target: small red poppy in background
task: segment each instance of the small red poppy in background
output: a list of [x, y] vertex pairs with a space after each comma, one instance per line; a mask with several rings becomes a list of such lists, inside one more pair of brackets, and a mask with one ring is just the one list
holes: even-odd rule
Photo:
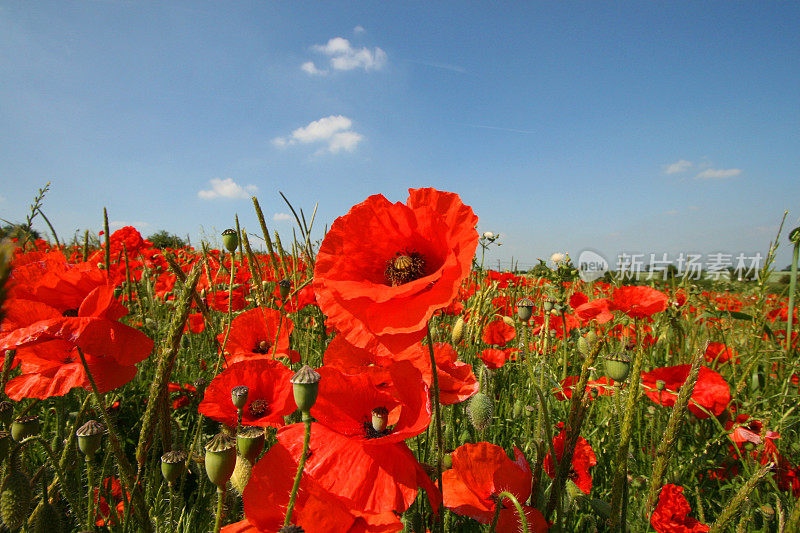
[[[289, 339], [294, 327], [293, 322], [285, 315], [281, 321], [281, 312], [270, 308], [257, 307], [241, 314], [233, 319], [225, 348], [227, 362], [229, 365], [241, 361], [251, 359], [271, 359], [274, 351], [277, 356], [289, 357]], [[225, 333], [220, 333], [217, 338], [220, 344], [224, 343]]]
[[371, 196], [334, 221], [317, 254], [314, 276], [314, 286], [319, 306], [330, 322], [354, 345], [372, 349], [381, 355], [390, 356], [406, 349], [424, 337], [428, 323], [434, 312], [449, 305], [457, 295], [462, 281], [470, 272], [478, 238], [475, 228], [477, 218], [470, 207], [464, 205], [457, 194], [424, 188], [410, 190], [406, 204], [389, 202], [381, 195]]
[[290, 380], [293, 373], [280, 362], [264, 359], [253, 359], [233, 364], [214, 378], [206, 389], [203, 399], [198, 408], [199, 412], [212, 419], [232, 427], [237, 426], [237, 411], [232, 402], [231, 389], [238, 386], [248, 386], [247, 400], [242, 413], [242, 424], [246, 426], [270, 427], [284, 427], [284, 417], [296, 411]]
[[623, 312], [631, 317], [638, 318], [649, 318], [654, 314], [665, 310], [668, 302], [668, 296], [660, 291], [644, 286], [624, 286], [615, 290], [612, 296], [612, 300], [613, 308]]
[[486, 348], [479, 355], [480, 358], [489, 369], [498, 369], [504, 366], [506, 362], [506, 351], [494, 348]]
[[[728, 405], [731, 398], [729, 385], [719, 373], [706, 367], [701, 367], [695, 387], [688, 406], [691, 412], [701, 419], [708, 418], [710, 413], [716, 416], [722, 413]], [[658, 368], [642, 374], [641, 379], [645, 394], [655, 403], [669, 407], [674, 405], [678, 392], [687, 379], [691, 365], [679, 365], [678, 366]], [[658, 390], [657, 382], [664, 381], [664, 390]]]
[[684, 488], [673, 484], [667, 484], [662, 487], [656, 507], [651, 517], [650, 522], [653, 528], [659, 533], [700, 533], [709, 531], [709, 526], [701, 523], [697, 520], [688, 516], [691, 511], [691, 507], [683, 493]]
[[717, 342], [710, 342], [704, 354], [707, 361], [712, 362], [716, 361], [720, 363], [724, 363], [733, 360], [737, 363], [739, 362], [738, 354], [734, 349], [727, 346], [723, 343]]
[[197, 391], [193, 385], [188, 383], [183, 384], [170, 382], [168, 385], [168, 392], [171, 394], [175, 394], [172, 399], [172, 409], [175, 410], [186, 406], [190, 404], [193, 396]]
[[[524, 505], [530, 496], [532, 475], [528, 463], [520, 450], [514, 447], [515, 459], [512, 461], [501, 447], [485, 442], [481, 442], [474, 444], [463, 444], [451, 454], [453, 467], [442, 473], [444, 505], [457, 514], [469, 517], [484, 524], [490, 523], [494, 516], [500, 492], [512, 493], [523, 507], [530, 531], [541, 532], [548, 530], [548, 525], [541, 513], [537, 509]], [[496, 531], [512, 533], [520, 530], [520, 523], [515, 506], [504, 501]]]
[[[602, 377], [597, 380], [587, 381], [586, 391], [589, 395], [589, 399], [593, 401], [594, 397], [590, 392], [594, 390], [596, 395], [614, 395], [614, 388], [613, 380], [606, 377]], [[579, 378], [578, 376], [569, 376], [560, 382], [560, 388], [554, 388], [552, 392], [557, 400], [564, 401], [571, 398]]]
[[[471, 397], [479, 391], [479, 384], [471, 365], [458, 360], [458, 353], [447, 343], [434, 343], [434, 355], [436, 360], [439, 389], [439, 400], [442, 405], [449, 405], [459, 403]], [[432, 376], [428, 346], [418, 344], [405, 353], [414, 356], [409, 359], [422, 374], [422, 378], [429, 388], [432, 386]], [[402, 358], [407, 355], [404, 354], [398, 357]]]
[[[592, 479], [589, 469], [597, 464], [596, 457], [593, 450], [585, 438], [579, 436], [575, 448], [571, 463], [571, 469], [568, 476], [585, 494], [589, 494], [592, 487]], [[556, 460], [560, 461], [563, 454], [566, 441], [566, 430], [561, 430], [560, 434], [553, 438], [553, 445], [556, 455]], [[555, 474], [556, 466], [550, 453], [548, 453], [544, 461], [544, 468], [549, 477], [554, 478]]]
[[485, 344], [498, 346], [502, 347], [512, 340], [516, 337], [516, 331], [514, 326], [507, 324], [503, 319], [498, 317], [492, 320], [483, 328], [482, 339]]

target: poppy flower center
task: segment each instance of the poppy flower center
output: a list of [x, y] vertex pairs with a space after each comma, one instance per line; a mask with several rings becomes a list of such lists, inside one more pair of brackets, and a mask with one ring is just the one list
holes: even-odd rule
[[387, 261], [384, 274], [387, 281], [393, 287], [405, 284], [420, 278], [424, 276], [425, 264], [425, 260], [422, 255], [415, 251], [405, 250], [396, 253], [395, 256]]
[[382, 406], [372, 410], [371, 415], [371, 420], [363, 422], [363, 425], [366, 437], [368, 439], [378, 438], [389, 434], [392, 431], [387, 427], [388, 417], [388, 410]]
[[78, 310], [76, 309], [72, 308], [64, 311], [62, 314], [63, 317], [78, 317]]
[[257, 341], [253, 349], [253, 353], [264, 354], [268, 354], [271, 346], [269, 342], [265, 340]]
[[248, 409], [251, 416], [254, 417], [261, 417], [269, 412], [269, 403], [265, 400], [261, 399], [257, 399], [250, 404]]

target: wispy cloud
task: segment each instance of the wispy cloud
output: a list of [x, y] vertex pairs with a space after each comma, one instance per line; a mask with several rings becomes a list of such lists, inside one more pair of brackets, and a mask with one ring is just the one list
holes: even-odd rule
[[363, 26], [359, 25], [358, 25], [354, 27], [353, 32], [356, 35], [362, 34], [366, 32], [365, 28]]
[[672, 210], [670, 210], [664, 211], [664, 215], [673, 216], [679, 214], [679, 211], [674, 209]]
[[273, 221], [286, 221], [291, 220], [291, 216], [289, 214], [280, 212], [282, 213], [276, 213], [272, 216]]
[[326, 75], [329, 71], [318, 69], [313, 62], [309, 61], [302, 64], [300, 68], [305, 72], [310, 75], [315, 76], [322, 76]]
[[272, 140], [274, 145], [281, 148], [296, 144], [325, 143], [330, 153], [337, 153], [341, 151], [353, 152], [364, 137], [360, 134], [352, 130], [352, 120], [342, 115], [332, 115], [312, 122], [306, 126], [295, 129], [289, 137], [278, 137]]
[[665, 166], [663, 172], [668, 175], [682, 173], [686, 171], [692, 167], [692, 162], [683, 159]]
[[[333, 37], [325, 45], [312, 45], [312, 50], [329, 57], [329, 66], [334, 70], [348, 71], [356, 69], [362, 69], [366, 71], [379, 70], [386, 65], [388, 57], [385, 51], [377, 47], [370, 49], [366, 47], [356, 48], [352, 46], [349, 40], [341, 37]], [[326, 71], [317, 68], [313, 62], [306, 62], [300, 68], [312, 76]]]
[[231, 178], [210, 180], [211, 189], [198, 191], [198, 197], [205, 200], [209, 200], [221, 198], [234, 199], [246, 198], [256, 193], [258, 189], [257, 186], [251, 184], [244, 186], [239, 185]]
[[736, 176], [742, 173], [742, 170], [737, 168], [725, 169], [720, 169], [708, 168], [695, 176], [695, 179], [724, 179]]

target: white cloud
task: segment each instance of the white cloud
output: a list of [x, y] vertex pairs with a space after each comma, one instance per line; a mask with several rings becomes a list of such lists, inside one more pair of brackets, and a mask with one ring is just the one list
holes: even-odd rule
[[692, 166], [692, 162], [685, 160], [680, 160], [676, 162], [665, 166], [664, 167], [664, 173], [668, 175], [685, 172]]
[[[367, 47], [357, 48], [353, 48], [349, 40], [341, 37], [333, 37], [324, 45], [316, 45], [312, 46], [312, 50], [323, 54], [329, 56], [331, 69], [345, 71], [363, 68], [365, 71], [376, 70], [383, 68], [387, 61], [387, 54], [381, 49], [377, 47], [371, 50]], [[312, 74], [305, 66], [307, 62], [301, 68], [310, 74]]]
[[353, 120], [341, 115], [333, 115], [311, 122], [306, 126], [295, 129], [289, 137], [278, 137], [272, 140], [273, 145], [282, 148], [299, 143], [304, 144], [321, 142], [327, 144], [327, 149], [332, 153], [337, 153], [343, 150], [349, 152], [354, 151], [360, 141], [364, 139], [363, 135], [351, 130]]
[[358, 25], [354, 27], [353, 32], [356, 35], [362, 34], [366, 32], [365, 28], [363, 26], [359, 25]]
[[286, 221], [291, 220], [291, 216], [289, 214], [285, 213], [276, 213], [272, 216], [273, 221]]
[[708, 168], [695, 176], [695, 179], [723, 179], [733, 177], [741, 174], [742, 170], [737, 168], [727, 169], [718, 169]]
[[323, 76], [329, 72], [326, 70], [319, 70], [313, 62], [309, 61], [302, 64], [300, 69], [310, 75]]
[[210, 180], [211, 190], [199, 190], [198, 197], [202, 199], [209, 200], [219, 198], [226, 198], [231, 199], [246, 198], [256, 193], [258, 189], [255, 185], [250, 184], [243, 187], [235, 182], [232, 178]]
[[674, 209], [672, 210], [668, 210], [664, 212], [665, 215], [672, 216], [676, 215], [680, 212], [678, 210], [674, 210]]

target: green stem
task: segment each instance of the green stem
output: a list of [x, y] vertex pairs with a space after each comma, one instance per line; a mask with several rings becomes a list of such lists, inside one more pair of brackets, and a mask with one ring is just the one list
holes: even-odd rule
[[311, 424], [312, 418], [309, 412], [303, 412], [302, 414], [305, 427], [304, 435], [303, 450], [298, 465], [284, 521], [283, 527], [286, 528], [291, 524], [291, 518], [295, 503], [303, 471], [307, 458], [310, 446]]
[[227, 326], [224, 339], [216, 362], [213, 377], [218, 374], [220, 365], [224, 357], [224, 352], [230, 332], [232, 324], [232, 296], [235, 268], [235, 257], [231, 253], [231, 265], [228, 292], [228, 296], [229, 300], [227, 316]]
[[94, 521], [94, 496], [93, 492], [94, 486], [94, 472], [92, 456], [87, 454], [86, 459], [87, 480], [88, 488], [88, 503], [87, 524], [91, 525]]
[[787, 314], [786, 341], [786, 352], [789, 353], [791, 348], [791, 335], [793, 327], [793, 314], [795, 302], [795, 296], [797, 284], [798, 270], [798, 260], [800, 256], [800, 239], [795, 244], [792, 258], [790, 279], [789, 296]]
[[489, 533], [493, 533], [495, 532], [501, 509], [502, 509], [502, 500], [510, 500], [516, 509], [520, 520], [520, 531], [529, 531], [526, 517], [522, 506], [516, 497], [510, 493], [505, 491], [498, 494], [495, 513], [492, 522], [490, 526]]
[[110, 271], [110, 243], [109, 224], [107, 210], [104, 206], [103, 210], [104, 228], [104, 234], [105, 248], [104, 252], [105, 266], [106, 271]]
[[[431, 403], [433, 404], [435, 433], [436, 441], [436, 471], [439, 490], [441, 491], [443, 487], [442, 482], [443, 446], [443, 439], [439, 398], [439, 389], [438, 374], [432, 337], [430, 329], [430, 324], [428, 324], [426, 331], [428, 347], [431, 365], [432, 377]], [[442, 531], [443, 522], [440, 518], [437, 522], [438, 531]]]
[[219, 533], [221, 526], [224, 504], [226, 490], [224, 486], [222, 487], [217, 487], [217, 492], [218, 498], [215, 519], [214, 529], [214, 533]]

